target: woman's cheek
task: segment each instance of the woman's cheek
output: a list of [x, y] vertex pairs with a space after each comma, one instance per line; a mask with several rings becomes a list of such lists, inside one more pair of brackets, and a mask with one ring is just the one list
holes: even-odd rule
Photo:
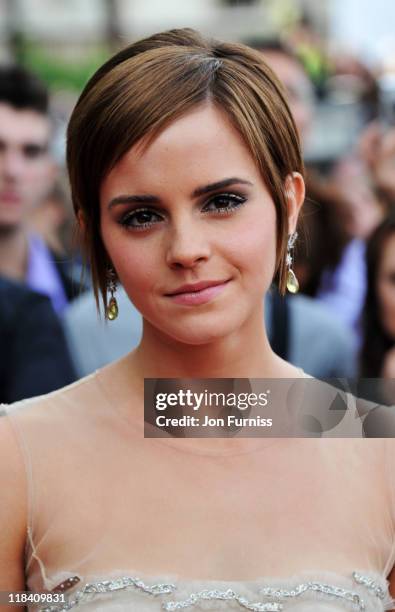
[[133, 237], [129, 236], [120, 236], [116, 233], [107, 233], [103, 232], [103, 238], [104, 244], [108, 254], [117, 272], [120, 282], [128, 293], [135, 288], [136, 291], [142, 290], [143, 286], [148, 286], [151, 272], [154, 267], [147, 249], [142, 248], [142, 244], [137, 240], [133, 242]]
[[149, 257], [145, 257], [140, 253], [135, 253], [131, 253], [126, 257], [122, 256], [118, 261], [118, 265], [117, 269], [119, 277], [123, 285], [128, 292], [140, 292], [149, 289], [158, 275], [158, 265], [150, 261]]
[[276, 254], [275, 249], [275, 242], [273, 238], [273, 233], [270, 233], [266, 228], [260, 227], [256, 227], [254, 232], [250, 232], [248, 238], [244, 239], [239, 248], [239, 252], [243, 254], [244, 267], [249, 271], [253, 281], [257, 281], [264, 284], [262, 288], [266, 289], [266, 285], [271, 283], [274, 274]]

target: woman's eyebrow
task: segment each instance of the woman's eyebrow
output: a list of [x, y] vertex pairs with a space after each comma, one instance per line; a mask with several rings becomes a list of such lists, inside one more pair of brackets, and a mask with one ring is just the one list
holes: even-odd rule
[[[132, 203], [155, 204], [160, 204], [160, 198], [156, 196], [148, 194], [125, 195], [127, 194], [117, 196], [110, 200], [108, 205], [108, 209], [118, 205], [126, 205]], [[231, 177], [220, 181], [196, 188], [192, 193], [192, 197], [194, 198], [237, 184], [244, 184], [252, 186], [253, 184], [249, 181], [236, 177]]]
[[224, 179], [220, 181], [197, 188], [193, 191], [192, 196], [195, 198], [205, 194], [225, 188], [235, 184], [244, 184], [252, 186], [253, 184], [249, 181], [236, 177], [232, 177], [230, 178]]

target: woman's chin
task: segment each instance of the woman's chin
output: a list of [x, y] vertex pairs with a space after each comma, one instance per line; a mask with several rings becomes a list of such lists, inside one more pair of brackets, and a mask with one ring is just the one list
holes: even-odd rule
[[[245, 328], [248, 321], [256, 318], [246, 304], [239, 303], [236, 307], [225, 310], [221, 308], [211, 312], [192, 312], [177, 314], [173, 313], [156, 311], [143, 314], [144, 324], [143, 323], [144, 334], [147, 339], [151, 336], [162, 337], [165, 342], [177, 342], [191, 346], [199, 346], [211, 344], [229, 337], [234, 337]], [[262, 316], [259, 312], [259, 320]]]

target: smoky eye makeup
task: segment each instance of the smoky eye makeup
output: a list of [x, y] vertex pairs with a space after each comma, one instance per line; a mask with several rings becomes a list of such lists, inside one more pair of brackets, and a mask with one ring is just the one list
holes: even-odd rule
[[[139, 231], [148, 229], [157, 225], [166, 220], [166, 212], [161, 209], [160, 211], [154, 207], [150, 206], [139, 206], [129, 210], [121, 215], [117, 221], [121, 226], [133, 231]], [[206, 197], [204, 201], [200, 204], [202, 214], [219, 217], [234, 214], [242, 206], [246, 203], [248, 199], [246, 195], [241, 193], [231, 192], [223, 192], [211, 195], [210, 197]]]
[[137, 230], [145, 229], [154, 225], [162, 220], [163, 216], [153, 209], [145, 207], [141, 208], [130, 210], [121, 216], [118, 222], [123, 227], [133, 230]]
[[204, 211], [210, 212], [216, 212], [220, 214], [228, 214], [232, 212], [240, 207], [247, 202], [247, 196], [231, 192], [226, 193], [222, 193], [213, 195], [207, 203], [205, 207]]

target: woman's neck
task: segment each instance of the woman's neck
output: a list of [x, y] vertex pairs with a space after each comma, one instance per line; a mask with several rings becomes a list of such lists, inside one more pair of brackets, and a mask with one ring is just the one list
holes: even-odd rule
[[[261, 311], [255, 321], [251, 318], [243, 329], [238, 332], [204, 345], [191, 346], [172, 341], [144, 322], [143, 338], [139, 346], [131, 353], [117, 362], [101, 370], [100, 376], [103, 381], [103, 386], [112, 403], [117, 405], [128, 417], [143, 424], [146, 419], [144, 408], [144, 379], [166, 378], [170, 379], [239, 378], [301, 378], [302, 372], [276, 355], [271, 349], [263, 322], [263, 314]], [[205, 449], [211, 452], [248, 450], [253, 442], [248, 439], [219, 439], [215, 430], [215, 438], [207, 441], [198, 440], [176, 440], [181, 445], [200, 452]]]

